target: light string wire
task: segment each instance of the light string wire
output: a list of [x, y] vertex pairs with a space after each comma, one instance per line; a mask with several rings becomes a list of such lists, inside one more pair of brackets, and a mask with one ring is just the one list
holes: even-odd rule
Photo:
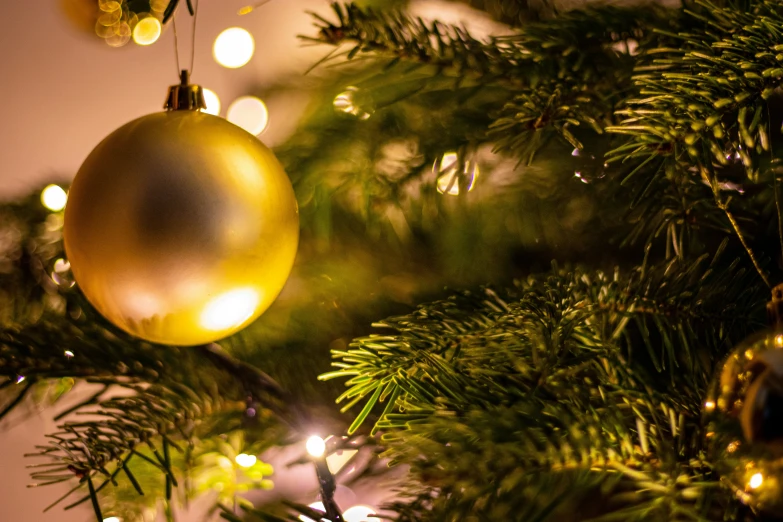
[[[197, 29], [197, 23], [199, 11], [199, 6], [200, 0], [196, 0], [193, 10], [192, 34], [191, 37], [191, 50], [190, 65], [188, 70], [191, 76], [194, 70], [195, 58], [195, 49]], [[182, 70], [180, 65], [179, 54], [178, 34], [176, 20], [176, 13], [172, 19], [174, 39], [174, 45], [176, 68], [176, 72], [178, 79]]]

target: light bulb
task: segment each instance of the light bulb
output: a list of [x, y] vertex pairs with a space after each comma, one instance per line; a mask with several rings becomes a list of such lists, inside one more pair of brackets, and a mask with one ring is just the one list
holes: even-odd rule
[[251, 455], [242, 453], [236, 456], [235, 460], [238, 465], [244, 468], [249, 468], [257, 463], [257, 458], [255, 455]]
[[269, 119], [268, 109], [262, 100], [253, 96], [244, 96], [236, 99], [229, 107], [226, 116], [227, 120], [242, 128], [251, 134], [256, 135], [260, 134], [267, 126]]
[[147, 46], [156, 42], [159, 38], [161, 34], [162, 28], [160, 21], [157, 18], [150, 16], [139, 21], [133, 29], [133, 39], [136, 44], [143, 46]]
[[313, 435], [307, 439], [306, 443], [306, 447], [307, 451], [311, 456], [316, 457], [321, 457], [325, 452], [326, 447], [324, 439], [316, 435]]
[[225, 30], [216, 38], [213, 48], [213, 54], [216, 61], [221, 65], [228, 68], [238, 68], [247, 64], [253, 56], [255, 48], [254, 40], [252, 36], [247, 30], [237, 27], [233, 27]]
[[54, 184], [51, 184], [44, 188], [41, 194], [41, 200], [44, 206], [48, 209], [55, 212], [63, 210], [65, 208], [67, 200], [67, 194], [64, 189], [59, 186]]
[[217, 94], [213, 91], [204, 87], [203, 91], [204, 97], [206, 104], [206, 109], [202, 109], [202, 111], [212, 115], [216, 116], [220, 114], [221, 105], [220, 100]]

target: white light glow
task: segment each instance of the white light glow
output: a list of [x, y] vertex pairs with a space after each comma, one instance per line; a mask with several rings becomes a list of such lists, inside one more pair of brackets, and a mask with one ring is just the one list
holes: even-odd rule
[[136, 44], [143, 46], [147, 46], [156, 42], [159, 38], [161, 34], [162, 28], [160, 21], [157, 18], [150, 16], [139, 21], [133, 29], [133, 39]]
[[121, 519], [117, 517], [110, 517], [103, 519], [103, 522], [121, 522]]
[[347, 522], [380, 522], [380, 518], [369, 516], [377, 514], [375, 510], [369, 506], [357, 505], [346, 510], [343, 514], [343, 519]]
[[213, 48], [213, 55], [216, 61], [221, 65], [228, 68], [238, 68], [247, 64], [253, 56], [255, 48], [254, 40], [252, 36], [247, 30], [237, 27], [233, 27], [225, 30], [216, 38]]
[[763, 482], [763, 475], [760, 473], [755, 473], [751, 478], [749, 482], [749, 486], [753, 489], [755, 489], [761, 486]]
[[306, 444], [307, 453], [314, 457], [321, 457], [325, 452], [326, 447], [324, 439], [316, 435], [313, 435], [307, 439]]
[[259, 303], [259, 297], [257, 292], [250, 288], [241, 288], [223, 294], [215, 298], [207, 304], [202, 313], [200, 319], [201, 325], [208, 330], [218, 331], [239, 326], [251, 317]]
[[215, 116], [220, 115], [221, 104], [220, 100], [217, 94], [213, 91], [204, 87], [203, 92], [207, 108], [202, 111]]
[[67, 194], [64, 189], [57, 185], [51, 184], [44, 188], [41, 194], [41, 200], [44, 206], [48, 209], [55, 212], [63, 210], [65, 208], [67, 201]]
[[242, 128], [251, 134], [256, 135], [260, 134], [267, 126], [269, 119], [268, 109], [262, 100], [253, 96], [244, 96], [236, 99], [229, 107], [226, 116], [227, 120]]
[[257, 463], [257, 458], [255, 455], [251, 455], [242, 453], [236, 456], [235, 460], [238, 465], [244, 468], [249, 468]]
[[[322, 502], [317, 502], [313, 503], [308, 506], [312, 509], [320, 511], [325, 513], [325, 508]], [[299, 515], [299, 520], [302, 522], [315, 522], [314, 520], [310, 518], [303, 515]]]
[[[434, 170], [438, 173], [437, 184], [438, 193], [458, 196], [460, 192], [460, 176], [465, 176], [468, 185], [466, 191], [471, 191], [474, 187], [476, 178], [479, 176], [479, 168], [470, 161], [465, 162], [463, 166], [460, 162], [459, 155], [455, 152], [447, 152], [441, 156], [440, 161], [435, 163]], [[458, 172], [461, 166], [465, 169], [462, 173]]]

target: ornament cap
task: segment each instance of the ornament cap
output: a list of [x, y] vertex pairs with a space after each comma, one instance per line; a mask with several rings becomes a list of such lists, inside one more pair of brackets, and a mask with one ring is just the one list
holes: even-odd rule
[[163, 107], [168, 111], [179, 110], [197, 111], [207, 108], [202, 86], [196, 85], [189, 84], [189, 78], [190, 74], [188, 70], [182, 70], [180, 74], [181, 81], [180, 84], [169, 87], [167, 98]]
[[777, 327], [783, 328], [783, 284], [775, 286], [772, 290], [771, 300], [767, 304], [768, 321], [772, 327], [779, 328]]

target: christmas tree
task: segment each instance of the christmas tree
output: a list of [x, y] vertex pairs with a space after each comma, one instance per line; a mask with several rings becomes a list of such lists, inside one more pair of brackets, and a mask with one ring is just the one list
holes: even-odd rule
[[[312, 15], [316, 28], [302, 39], [323, 49], [323, 60], [313, 64], [313, 100], [295, 133], [274, 151], [290, 178], [300, 210], [299, 250], [291, 278], [273, 306], [247, 328], [214, 343], [180, 347], [144, 341], [107, 320], [88, 301], [63, 249], [63, 189], [53, 186], [2, 206], [0, 319], [0, 418], [22, 423], [30, 404], [55, 408], [62, 425], [31, 458], [33, 484], [67, 484], [68, 494], [57, 500], [41, 488], [41, 509], [91, 505], [98, 521], [174, 520], [191, 499], [208, 498], [214, 516], [230, 521], [371, 520], [384, 515], [398, 521], [571, 520], [764, 520], [783, 515], [782, 429], [783, 361], [777, 353], [783, 292], [770, 293], [783, 279], [783, 216], [779, 183], [783, 137], [783, 6], [771, 0], [684, 0], [681, 5], [566, 5], [515, 0], [470, 0], [469, 5], [496, 21], [492, 37], [416, 15], [417, 1], [338, 3]], [[190, 1], [150, 2], [142, 8], [127, 0], [114, 23], [141, 24], [138, 12], [153, 12], [157, 30], [197, 9]], [[319, 490], [277, 494], [276, 481], [288, 465], [309, 467]], [[339, 497], [344, 486], [387, 491], [388, 502], [367, 509]], [[116, 31], [103, 36], [112, 44], [129, 40]], [[80, 399], [66, 408], [61, 403], [75, 393]]]

